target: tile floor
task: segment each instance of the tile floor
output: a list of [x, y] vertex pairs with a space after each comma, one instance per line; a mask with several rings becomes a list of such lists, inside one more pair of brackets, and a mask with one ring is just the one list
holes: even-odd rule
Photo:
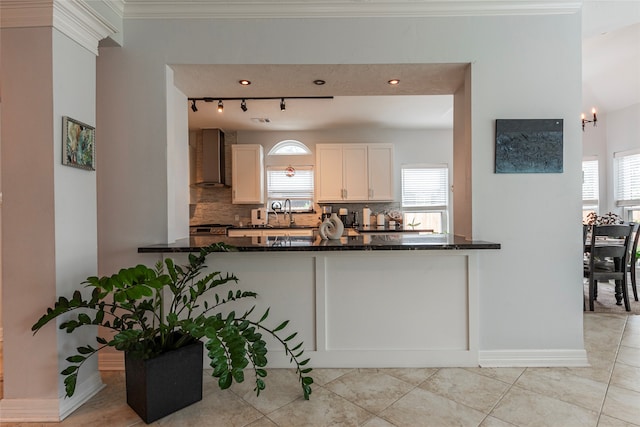
[[[591, 368], [477, 368], [407, 369], [314, 369], [315, 386], [310, 401], [303, 400], [292, 370], [271, 370], [267, 379], [267, 389], [259, 398], [255, 397], [250, 382], [233, 386], [232, 390], [220, 391], [209, 375], [205, 375], [204, 397], [202, 401], [153, 423], [154, 426], [238, 426], [261, 427], [288, 426], [359, 426], [374, 427], [405, 426], [476, 426], [489, 427], [512, 426], [599, 426], [603, 427], [640, 426], [640, 316], [587, 313], [585, 317], [585, 341]], [[126, 404], [122, 372], [104, 372], [103, 377], [107, 387], [61, 423], [32, 423], [6, 424], [6, 427], [49, 426], [141, 426], [145, 425]]]

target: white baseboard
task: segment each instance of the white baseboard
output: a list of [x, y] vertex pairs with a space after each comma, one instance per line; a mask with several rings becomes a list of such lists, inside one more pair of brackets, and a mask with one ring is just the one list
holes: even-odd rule
[[481, 367], [585, 367], [589, 366], [587, 358], [586, 350], [499, 350], [495, 351], [479, 351], [479, 363]]
[[99, 372], [95, 372], [91, 377], [76, 386], [75, 394], [70, 398], [61, 399], [60, 409], [59, 411], [61, 420], [67, 417], [101, 390], [105, 387], [105, 384], [103, 383]]
[[59, 422], [60, 418], [59, 407], [60, 403], [60, 399], [9, 399], [5, 398], [0, 401], [0, 423], [19, 422]]
[[0, 400], [0, 424], [12, 422], [20, 423], [25, 422], [58, 422], [62, 420], [91, 398], [104, 387], [99, 372], [97, 372], [81, 384], [78, 385], [74, 394], [71, 398], [49, 399], [9, 399], [5, 398]]

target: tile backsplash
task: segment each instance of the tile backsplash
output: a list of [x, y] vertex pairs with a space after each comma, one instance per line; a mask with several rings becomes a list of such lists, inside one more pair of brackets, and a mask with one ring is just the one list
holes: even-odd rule
[[[206, 188], [192, 187], [192, 200], [198, 200], [190, 205], [190, 224], [195, 225], [216, 223], [220, 224], [249, 225], [251, 218], [251, 209], [265, 207], [261, 205], [231, 204], [231, 188], [227, 187]], [[307, 226], [316, 226], [320, 224], [321, 206], [332, 205], [332, 211], [338, 213], [340, 208], [346, 208], [348, 212], [347, 226], [351, 225], [353, 218], [353, 212], [358, 212], [358, 221], [362, 224], [362, 211], [365, 206], [370, 207], [373, 216], [379, 213], [387, 213], [391, 210], [400, 210], [399, 203], [338, 203], [317, 205], [316, 213], [298, 213], [294, 214], [296, 224]], [[272, 212], [269, 216], [269, 225], [285, 225], [284, 215], [280, 212], [275, 216]]]

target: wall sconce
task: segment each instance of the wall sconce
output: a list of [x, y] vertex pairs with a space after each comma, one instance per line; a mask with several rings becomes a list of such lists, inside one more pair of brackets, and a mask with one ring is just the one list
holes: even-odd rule
[[597, 119], [596, 113], [596, 109], [594, 108], [592, 108], [593, 119], [591, 120], [587, 120], [584, 113], [582, 114], [581, 119], [582, 130], [584, 131], [585, 129], [585, 124], [589, 123], [593, 123], [593, 126], [596, 127]]

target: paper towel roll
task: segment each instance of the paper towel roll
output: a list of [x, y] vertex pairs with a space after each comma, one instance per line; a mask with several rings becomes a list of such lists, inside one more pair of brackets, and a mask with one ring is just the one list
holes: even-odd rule
[[366, 206], [363, 210], [362, 217], [362, 225], [366, 227], [366, 226], [370, 226], [371, 210], [367, 207]]

